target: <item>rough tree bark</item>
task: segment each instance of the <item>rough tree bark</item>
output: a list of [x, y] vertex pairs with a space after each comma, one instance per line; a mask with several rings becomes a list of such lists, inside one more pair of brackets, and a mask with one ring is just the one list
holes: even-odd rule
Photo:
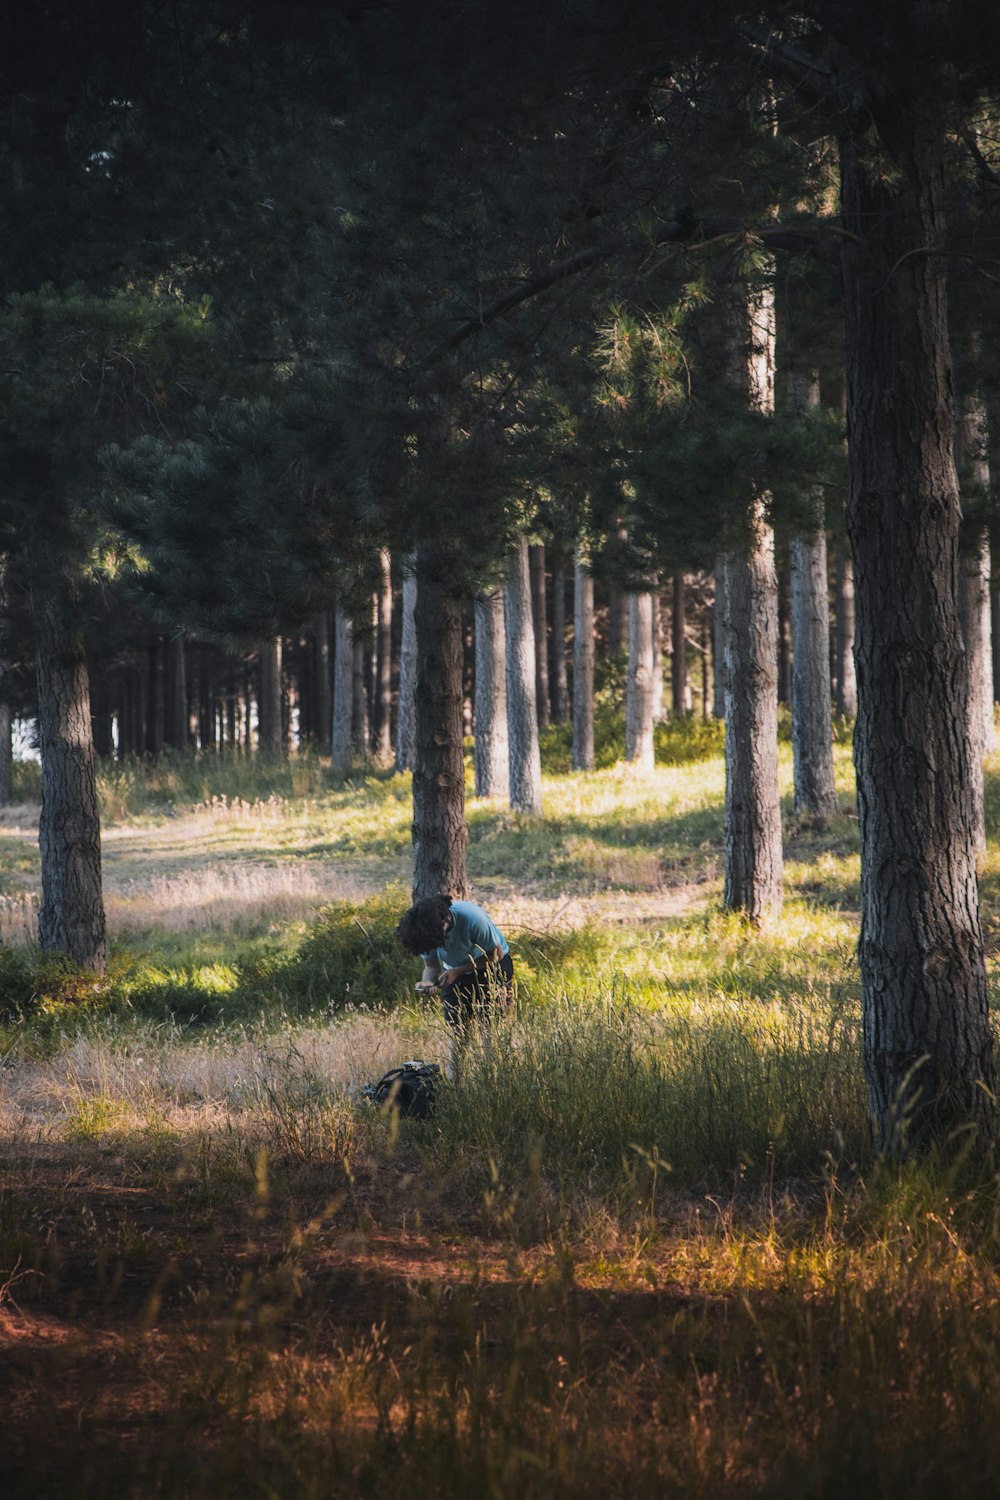
[[105, 916], [102, 890], [101, 845], [85, 649], [75, 610], [41, 581], [32, 588], [32, 610], [35, 630], [39, 707], [39, 737], [42, 765], [42, 805], [39, 828], [42, 880], [39, 938], [44, 951], [65, 953], [80, 966], [103, 974], [105, 965]]
[[628, 664], [626, 694], [625, 753], [627, 762], [643, 770], [652, 770], [654, 765], [653, 662], [652, 597], [650, 593], [628, 595]]
[[260, 642], [259, 650], [260, 685], [258, 703], [258, 741], [261, 754], [275, 758], [281, 757], [285, 748], [282, 708], [282, 637], [275, 637]]
[[0, 806], [8, 806], [11, 802], [13, 763], [12, 730], [12, 710], [10, 694], [10, 627], [8, 585], [8, 558], [0, 554]]
[[377, 692], [376, 701], [374, 750], [380, 764], [388, 764], [392, 756], [391, 711], [392, 639], [392, 590], [390, 553], [385, 549], [380, 549], [380, 584], [378, 592]]
[[725, 750], [726, 767], [724, 908], [742, 912], [754, 923], [781, 908], [783, 865], [777, 774], [777, 601], [773, 532], [759, 512], [752, 521], [753, 541], [747, 555], [733, 556], [727, 562], [724, 594]]
[[508, 733], [504, 620], [504, 603], [502, 591], [498, 589], [492, 593], [479, 595], [475, 601], [475, 790], [478, 797], [509, 798], [509, 737]]
[[[995, 1078], [977, 890], [967, 668], [958, 615], [958, 490], [953, 451], [954, 407], [943, 257], [926, 253], [943, 239], [944, 125], [937, 103], [944, 80], [936, 71], [920, 98], [911, 98], [907, 77], [865, 97], [865, 110], [841, 141], [843, 223], [850, 236], [843, 253], [850, 448], [848, 513], [856, 587], [858, 716], [855, 743], [862, 856], [861, 967], [866, 1078], [876, 1145], [891, 1151], [971, 1122], [989, 1137], [995, 1132]], [[941, 6], [930, 6], [924, 19], [944, 24]], [[871, 151], [872, 127], [878, 130], [880, 151]]]
[[331, 766], [335, 774], [345, 775], [352, 764], [354, 692], [354, 650], [350, 620], [344, 610], [339, 606], [335, 609], [334, 624], [334, 677], [332, 701]]
[[313, 619], [311, 632], [312, 654], [312, 674], [314, 702], [313, 719], [316, 748], [321, 755], [329, 754], [332, 723], [330, 621], [328, 611], [320, 611]]
[[510, 561], [504, 595], [508, 721], [510, 756], [509, 760], [510, 804], [516, 810], [538, 815], [542, 812], [541, 772], [535, 687], [535, 641], [532, 619], [528, 548], [526, 540], [522, 538]]
[[[829, 664], [830, 644], [827, 556], [822, 494], [811, 495], [814, 525], [791, 539], [792, 719], [794, 774], [794, 807], [796, 812], [824, 820], [837, 812], [832, 746], [832, 713]], [[794, 347], [786, 382], [787, 406], [791, 412], [803, 412], [820, 404], [819, 374], [796, 363]]]
[[[726, 558], [723, 619], [726, 735], [725, 848], [724, 907], [742, 912], [754, 923], [781, 908], [783, 863], [777, 768], [777, 593], [773, 533], [765, 518], [763, 496], [753, 497], [746, 551]], [[762, 285], [733, 300], [734, 316], [742, 333], [734, 362], [734, 373], [752, 408], [768, 411], [774, 406], [774, 299], [772, 286]]]
[[546, 727], [551, 723], [548, 660], [548, 631], [546, 589], [546, 558], [544, 545], [539, 544], [529, 547], [529, 559], [536, 662], [535, 687], [537, 713], [539, 726]]
[[712, 615], [713, 712], [715, 719], [724, 720], [726, 699], [725, 676], [725, 634], [724, 625], [726, 578], [726, 555], [718, 554], [714, 561], [714, 585]]
[[652, 686], [654, 723], [661, 723], [665, 717], [664, 690], [664, 669], [663, 665], [664, 653], [664, 612], [661, 594], [657, 584], [652, 595], [652, 633], [653, 671]]
[[834, 571], [835, 609], [835, 672], [836, 684], [835, 705], [838, 715], [853, 718], [857, 712], [857, 687], [854, 655], [855, 633], [855, 603], [853, 561], [847, 548], [841, 544], [836, 547]]
[[368, 684], [369, 674], [367, 669], [365, 645], [361, 639], [354, 638], [352, 646], [352, 747], [354, 755], [360, 759], [366, 759], [370, 751], [370, 721]]
[[403, 565], [402, 606], [402, 622], [397, 713], [396, 754], [396, 771], [413, 770], [415, 762], [415, 739], [414, 698], [416, 682], [416, 638], [415, 615], [417, 596], [417, 584], [414, 559], [406, 558]]
[[688, 696], [686, 633], [686, 598], [685, 575], [678, 570], [672, 575], [671, 644], [671, 701], [673, 714], [678, 717], [684, 715], [689, 707]]
[[[986, 848], [984, 757], [995, 749], [992, 679], [993, 675], [990, 596], [991, 592], [991, 558], [989, 530], [978, 525], [962, 550], [959, 599], [960, 619], [968, 662], [969, 682], [968, 709], [971, 747], [976, 848], [982, 853]], [[957, 432], [958, 457], [972, 503], [981, 506], [983, 497], [988, 497], [990, 483], [989, 428], [986, 404], [982, 391], [974, 388], [963, 392]], [[979, 339], [973, 340], [973, 357], [979, 354]]]
[[561, 546], [552, 552], [552, 597], [550, 682], [552, 701], [552, 716], [555, 723], [566, 723], [569, 718], [569, 697], [566, 652], [566, 563], [565, 554]]
[[415, 615], [417, 668], [415, 708], [416, 762], [413, 777], [413, 901], [441, 892], [462, 898], [468, 891], [466, 860], [468, 831], [465, 818], [462, 705], [463, 632], [461, 603], [450, 591], [440, 547], [419, 546], [416, 557], [417, 595]]
[[582, 552], [578, 548], [574, 572], [573, 713], [572, 769], [589, 771], [594, 769], [594, 591], [593, 580]]

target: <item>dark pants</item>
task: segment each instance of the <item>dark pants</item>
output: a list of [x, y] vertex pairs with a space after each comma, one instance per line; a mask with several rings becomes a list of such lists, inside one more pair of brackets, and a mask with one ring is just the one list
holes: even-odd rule
[[513, 971], [513, 963], [509, 952], [496, 961], [490, 962], [484, 970], [461, 976], [454, 984], [442, 987], [440, 991], [446, 1020], [452, 1027], [466, 1029], [473, 1020], [493, 1022], [505, 1013], [511, 999]]

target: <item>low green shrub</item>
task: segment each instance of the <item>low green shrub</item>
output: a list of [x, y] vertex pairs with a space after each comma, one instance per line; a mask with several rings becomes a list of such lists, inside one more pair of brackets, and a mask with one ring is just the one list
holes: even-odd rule
[[313, 919], [299, 945], [290, 955], [262, 959], [248, 966], [241, 979], [241, 994], [279, 1000], [287, 1007], [305, 1013], [317, 1008], [335, 1010], [354, 1005], [392, 1005], [411, 996], [420, 969], [395, 940], [395, 928], [409, 901], [402, 888], [393, 886], [376, 896], [357, 904], [339, 901], [326, 907]]
[[[624, 659], [615, 659], [601, 664], [595, 694], [594, 719], [594, 747], [595, 769], [606, 769], [624, 759], [626, 676]], [[691, 764], [722, 753], [724, 746], [724, 721], [702, 718], [688, 713], [666, 718], [654, 726], [654, 750], [656, 763], [666, 765]], [[550, 774], [565, 773], [571, 769], [572, 749], [572, 726], [568, 723], [545, 726], [538, 731], [543, 769]]]
[[41, 767], [39, 762], [17, 760], [12, 764], [11, 783], [11, 803], [15, 805], [29, 803], [38, 803], [41, 799]]

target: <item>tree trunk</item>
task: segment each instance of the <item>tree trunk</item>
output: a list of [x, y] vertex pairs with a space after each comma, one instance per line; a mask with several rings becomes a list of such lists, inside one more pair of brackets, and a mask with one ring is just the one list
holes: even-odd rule
[[282, 642], [281, 637], [275, 637], [261, 642], [258, 649], [260, 682], [258, 704], [258, 737], [259, 749], [262, 755], [278, 758], [282, 755], [284, 744], [282, 729]]
[[39, 938], [43, 951], [65, 953], [80, 966], [102, 974], [105, 966], [105, 916], [102, 891], [101, 845], [87, 673], [82, 633], [76, 623], [76, 612], [39, 586], [31, 593], [35, 628], [39, 706], [39, 736], [42, 764], [42, 806], [39, 828], [42, 880]]
[[685, 575], [681, 572], [675, 572], [672, 577], [671, 652], [671, 699], [673, 715], [683, 716], [688, 710], [688, 689], [686, 651], [686, 602]]
[[529, 562], [531, 583], [532, 613], [535, 647], [535, 693], [539, 727], [547, 727], [551, 721], [549, 690], [548, 657], [548, 625], [547, 621], [545, 551], [544, 545], [534, 545], [529, 548]]
[[724, 908], [743, 912], [753, 924], [781, 908], [783, 868], [780, 810], [777, 777], [777, 598], [773, 533], [759, 513], [753, 524], [753, 543], [747, 556], [734, 556], [727, 562], [724, 595], [725, 753], [726, 767]]
[[786, 705], [791, 703], [792, 683], [791, 663], [792, 657], [790, 583], [789, 575], [782, 570], [777, 575], [778, 642], [777, 647], [777, 685], [778, 703]]
[[[990, 1138], [995, 1130], [995, 1080], [976, 874], [972, 762], [967, 713], [968, 676], [958, 614], [958, 490], [953, 451], [954, 413], [943, 257], [930, 253], [942, 238], [944, 127], [933, 96], [898, 103], [891, 88], [878, 101], [890, 127], [880, 133], [892, 160], [847, 136], [841, 143], [843, 223], [853, 238], [843, 248], [850, 446], [848, 524], [853, 546], [858, 627], [857, 654], [858, 716], [855, 743], [862, 856], [861, 968], [866, 1079], [877, 1147], [896, 1151], [973, 1121]], [[866, 111], [860, 135], [880, 120]]]
[[186, 651], [183, 636], [169, 638], [166, 647], [166, 711], [164, 740], [171, 748], [179, 752], [185, 752], [190, 746], [188, 725], [187, 698]]
[[[764, 517], [764, 496], [753, 497], [749, 541], [745, 555], [730, 555], [725, 572], [724, 643], [726, 754], [724, 906], [744, 913], [754, 924], [781, 907], [783, 866], [777, 767], [777, 594], [773, 532]], [[747, 291], [733, 308], [743, 327], [734, 374], [752, 409], [771, 412], [774, 407], [774, 297], [770, 285]]]
[[503, 593], [498, 590], [491, 594], [476, 596], [475, 607], [475, 789], [478, 797], [509, 798], [509, 737], [508, 733]]
[[413, 901], [441, 892], [463, 898], [468, 890], [466, 862], [468, 828], [465, 820], [462, 706], [463, 634], [461, 604], [448, 590], [445, 562], [438, 547], [422, 543], [417, 552], [416, 652], [418, 664], [415, 697], [416, 764], [413, 775]]
[[[991, 553], [988, 527], [978, 525], [961, 555], [960, 616], [967, 657], [969, 676], [969, 730], [973, 757], [975, 837], [977, 850], [986, 851], [983, 760], [995, 747], [992, 683], [993, 668], [990, 602], [991, 582]], [[981, 390], [968, 390], [962, 399], [958, 429], [958, 454], [970, 501], [966, 512], [981, 511], [988, 500], [990, 485], [989, 432], [986, 405]], [[977, 338], [972, 349], [973, 358], [979, 353]]]
[[354, 638], [352, 645], [352, 749], [355, 756], [361, 759], [366, 759], [370, 752], [370, 731], [368, 677], [366, 666], [366, 651], [364, 641]]
[[332, 671], [330, 641], [330, 620], [328, 611], [320, 611], [314, 618], [312, 626], [312, 663], [313, 707], [312, 715], [313, 733], [317, 749], [320, 755], [330, 754], [332, 722]]
[[8, 559], [0, 553], [0, 807], [7, 807], [11, 802], [13, 765], [11, 685], [9, 591], [8, 582]]
[[542, 810], [540, 758], [535, 694], [536, 682], [535, 641], [532, 619], [528, 547], [523, 537], [511, 558], [504, 593], [505, 624], [507, 641], [506, 664], [509, 742], [510, 748], [509, 771], [511, 807], [519, 811], [540, 815]]
[[[814, 526], [791, 540], [792, 720], [794, 772], [794, 807], [796, 812], [825, 820], [837, 811], [832, 748], [832, 713], [830, 683], [830, 643], [827, 556], [822, 493], [811, 495]], [[792, 353], [787, 379], [787, 409], [797, 414], [820, 406], [819, 374], [797, 364], [793, 338], [789, 340]]]
[[566, 570], [565, 555], [561, 547], [552, 554], [552, 587], [551, 658], [550, 681], [552, 700], [552, 716], [555, 723], [563, 724], [569, 720], [569, 700], [566, 653]]
[[626, 761], [643, 770], [652, 770], [654, 765], [653, 721], [653, 680], [652, 595], [647, 593], [629, 595], [628, 606], [629, 620], [628, 671], [627, 677], [625, 750]]
[[974, 783], [973, 798], [976, 848], [983, 853], [986, 849], [984, 758], [994, 749], [994, 736], [990, 615], [990, 588], [991, 558], [989, 532], [986, 528], [977, 529], [972, 547], [964, 552], [961, 559], [960, 588], [960, 616], [967, 657], [969, 678], [968, 714], [972, 761], [971, 770]]
[[335, 774], [344, 775], [350, 770], [352, 759], [354, 693], [353, 666], [354, 651], [350, 620], [344, 610], [338, 606], [335, 611], [334, 636], [334, 675], [331, 743], [331, 768]]
[[714, 587], [712, 617], [713, 712], [714, 717], [724, 721], [726, 698], [725, 667], [726, 656], [724, 623], [726, 583], [726, 557], [722, 554], [717, 554], [714, 564]]
[[380, 549], [380, 585], [378, 593], [377, 690], [376, 701], [374, 751], [380, 764], [387, 765], [392, 757], [391, 710], [392, 638], [392, 586], [390, 553], [385, 549]]
[[463, 736], [468, 738], [474, 735], [475, 666], [476, 657], [475, 642], [475, 615], [474, 604], [471, 611], [467, 604], [463, 604], [462, 636], [463, 640]]
[[832, 747], [832, 717], [829, 668], [829, 607], [825, 529], [819, 529], [811, 536], [798, 536], [791, 542], [792, 688], [792, 724], [794, 775], [794, 811], [823, 819], [837, 813]]
[[664, 654], [663, 625], [664, 613], [658, 584], [652, 595], [652, 642], [653, 664], [652, 689], [654, 723], [661, 723], [665, 718], [664, 695], [664, 670], [663, 666]]
[[837, 545], [835, 561], [835, 620], [836, 710], [839, 716], [854, 718], [857, 712], [857, 689], [854, 653], [855, 637], [855, 602], [853, 560], [844, 545]]
[[582, 554], [578, 549], [574, 571], [574, 637], [572, 766], [574, 770], [592, 771], [594, 767], [594, 593], [593, 580]]
[[402, 624], [397, 712], [396, 771], [413, 770], [415, 762], [415, 735], [414, 702], [417, 668], [415, 615], [417, 600], [417, 584], [413, 559], [405, 559], [403, 567], [402, 603]]

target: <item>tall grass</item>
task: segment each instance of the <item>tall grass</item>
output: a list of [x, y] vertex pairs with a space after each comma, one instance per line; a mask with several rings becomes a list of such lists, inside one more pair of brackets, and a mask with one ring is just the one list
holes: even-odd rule
[[[5, 1494], [246, 1495], [580, 1497], [992, 1496], [1000, 1453], [1000, 1180], [983, 1161], [893, 1168], [872, 1160], [865, 1117], [856, 965], [857, 834], [847, 811], [824, 830], [789, 822], [789, 897], [782, 920], [756, 931], [716, 910], [721, 761], [675, 727], [693, 754], [642, 778], [612, 767], [586, 776], [547, 774], [545, 820], [522, 820], [486, 802], [470, 804], [473, 874], [502, 915], [517, 963], [518, 1001], [487, 1047], [473, 1042], [430, 1121], [401, 1120], [366, 1103], [359, 1086], [409, 1056], [442, 1061], [448, 1041], [437, 1004], [413, 996], [414, 969], [391, 938], [407, 890], [395, 881], [409, 821], [406, 784], [379, 775], [328, 784], [211, 779], [212, 766], [156, 773], [125, 765], [107, 785], [122, 937], [106, 980], [87, 979], [17, 943], [0, 952], [0, 1310]], [[335, 872], [345, 898], [321, 905], [328, 883], [288, 884], [286, 870]], [[987, 915], [998, 869], [994, 847], [984, 869]], [[848, 807], [849, 759], [838, 746], [838, 783]]]

